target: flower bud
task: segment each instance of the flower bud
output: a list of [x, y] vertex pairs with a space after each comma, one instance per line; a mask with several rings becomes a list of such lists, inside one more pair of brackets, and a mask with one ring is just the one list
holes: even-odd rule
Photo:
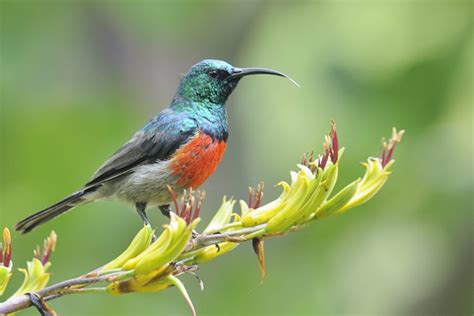
[[[243, 227], [252, 227], [257, 225], [262, 224], [270, 220], [274, 216], [280, 212], [286, 204], [287, 199], [290, 191], [290, 185], [282, 180], [278, 185], [282, 186], [283, 190], [281, 194], [277, 199], [258, 208], [254, 210], [250, 210], [241, 218]], [[241, 207], [242, 209], [242, 202]], [[246, 204], [243, 205], [246, 206]]]
[[207, 262], [216, 258], [217, 257], [229, 252], [235, 248], [239, 245], [239, 243], [227, 242], [223, 242], [216, 245], [212, 245], [202, 248], [198, 253], [194, 255], [194, 260], [191, 262], [194, 264], [198, 264]]
[[383, 167], [379, 158], [369, 158], [367, 163], [362, 163], [366, 168], [366, 172], [359, 185], [355, 194], [351, 200], [342, 208], [337, 212], [340, 213], [344, 212], [349, 209], [364, 203], [373, 197], [381, 188], [385, 183], [391, 173], [387, 170], [393, 165], [394, 161], [393, 160], [387, 163], [385, 167]]
[[43, 246], [43, 252], [41, 253], [39, 246], [34, 252], [34, 258], [30, 261], [27, 262], [27, 269], [17, 269], [24, 274], [24, 279], [22, 284], [13, 296], [18, 296], [26, 293], [35, 292], [45, 287], [49, 280], [50, 275], [47, 271], [51, 265], [49, 259], [51, 255], [55, 248], [57, 237], [53, 230], [45, 240]]
[[12, 275], [11, 268], [12, 264], [10, 264], [10, 267], [0, 266], [0, 296], [3, 294], [9, 282]]
[[9, 282], [12, 275], [11, 271], [13, 266], [11, 259], [11, 238], [10, 231], [5, 227], [3, 231], [3, 246], [0, 242], [0, 296], [2, 295], [6, 288]]
[[203, 232], [203, 234], [205, 234], [212, 231], [215, 231], [222, 227], [230, 222], [233, 211], [233, 207], [235, 203], [235, 200], [233, 199], [226, 200], [226, 197], [224, 196], [222, 203], [219, 209]]
[[[313, 187], [315, 187], [309, 197], [305, 202], [300, 213], [300, 215], [297, 220], [297, 224], [301, 224], [312, 218], [313, 215], [327, 198], [332, 191], [337, 180], [338, 172], [338, 162], [334, 165], [330, 162], [324, 171], [319, 168], [318, 175], [314, 181], [313, 179]], [[340, 152], [341, 154], [342, 148]]]
[[22, 284], [13, 296], [18, 296], [26, 293], [35, 292], [45, 287], [49, 280], [50, 274], [46, 272], [50, 266], [49, 262], [44, 265], [42, 263], [39, 259], [33, 257], [32, 261], [27, 262], [27, 269], [17, 269], [24, 274], [24, 279]]
[[171, 234], [171, 225], [164, 225], [164, 230], [160, 236], [148, 247], [138, 255], [134, 257], [127, 260], [121, 267], [122, 270], [129, 270], [134, 269], [137, 263], [143, 258], [147, 255], [153, 252], [164, 251], [168, 247], [171, 242], [172, 237]]
[[340, 191], [333, 197], [326, 202], [319, 208], [315, 214], [315, 218], [322, 218], [327, 217], [331, 215], [339, 210], [350, 201], [355, 194], [361, 180], [357, 179], [348, 185]]
[[139, 278], [134, 277], [126, 280], [121, 281], [117, 281], [110, 283], [107, 287], [107, 291], [109, 294], [116, 295], [124, 294], [132, 292], [157, 292], [168, 288], [173, 285], [167, 281], [167, 277], [173, 272], [173, 268], [168, 266], [167, 268], [162, 270], [158, 273], [154, 273], [149, 277], [147, 276], [146, 282]]
[[141, 253], [147, 248], [149, 247], [152, 239], [153, 231], [149, 225], [145, 225], [136, 235], [126, 250], [120, 255], [118, 257], [102, 267], [101, 271], [105, 271], [119, 268], [123, 265], [129, 260], [136, 257]]
[[135, 267], [135, 274], [145, 274], [150, 272], [155, 269], [157, 269], [163, 265], [172, 261], [179, 256], [186, 246], [191, 237], [193, 230], [199, 222], [199, 218], [195, 219], [190, 225], [186, 225], [185, 221], [172, 213], [170, 213], [173, 223], [173, 220], [177, 222], [176, 228], [172, 228], [171, 233], [171, 241], [166, 249], [161, 247], [143, 256], [137, 263]]
[[292, 186], [288, 197], [287, 198], [286, 205], [273, 217], [269, 221], [265, 228], [265, 233], [276, 233], [283, 232], [290, 228], [294, 223], [299, 213], [300, 209], [306, 198], [308, 193], [308, 179], [299, 173], [297, 177]]

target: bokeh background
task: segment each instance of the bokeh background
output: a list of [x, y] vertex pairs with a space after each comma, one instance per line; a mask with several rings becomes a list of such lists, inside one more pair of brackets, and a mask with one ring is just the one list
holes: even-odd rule
[[[208, 220], [225, 194], [245, 198], [247, 185], [266, 182], [266, 202], [279, 193], [272, 185], [287, 178], [304, 151], [319, 150], [330, 119], [336, 119], [341, 142], [346, 147], [340, 185], [364, 173], [359, 163], [379, 151], [380, 136], [389, 136], [392, 125], [406, 130], [406, 136], [397, 150], [393, 176], [373, 201], [342, 216], [315, 223], [309, 229], [266, 242], [267, 280], [260, 285], [256, 259], [249, 244], [202, 267], [199, 274], [207, 286], [202, 293], [192, 276], [184, 279], [200, 315], [468, 315], [473, 313], [473, 156], [473, 7], [470, 1], [232, 1], [1, 1], [1, 143], [0, 224], [11, 227], [21, 218], [52, 203], [78, 188], [109, 155], [170, 101], [181, 75], [193, 64], [204, 58], [220, 58], [238, 66], [262, 66], [284, 71], [302, 85], [300, 89], [276, 77], [255, 76], [242, 81], [228, 102], [231, 133], [228, 151], [218, 171], [203, 187], [208, 193], [203, 217]], [[142, 225], [134, 212], [126, 206], [109, 201], [84, 206], [25, 236], [13, 233], [14, 260], [17, 268], [31, 258], [32, 250], [53, 228], [60, 237], [53, 259], [52, 283], [93, 269], [118, 254]], [[162, 293], [126, 295], [119, 298], [104, 295], [70, 296], [52, 303], [61, 315], [189, 315], [189, 311], [177, 290], [171, 289]], [[22, 281], [18, 272], [10, 285], [7, 295]], [[151, 219], [158, 225], [164, 220], [154, 211]], [[36, 315], [31, 309], [23, 314]]]

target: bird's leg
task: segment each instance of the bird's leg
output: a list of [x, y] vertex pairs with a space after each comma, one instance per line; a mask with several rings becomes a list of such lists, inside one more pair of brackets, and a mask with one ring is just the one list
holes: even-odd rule
[[165, 205], [160, 205], [159, 208], [161, 213], [168, 218], [170, 218], [170, 215], [171, 209], [169, 204]]
[[[135, 205], [136, 209], [137, 212], [143, 221], [144, 225], [150, 226], [151, 228], [151, 223], [146, 213], [146, 203], [141, 202], [137, 202]], [[157, 238], [154, 232], [153, 233], [152, 238], [152, 242], [154, 242]]]
[[147, 216], [146, 211], [146, 203], [141, 202], [137, 202], [135, 205], [136, 209], [137, 212], [143, 221], [144, 225], [150, 225], [151, 227], [151, 224]]
[[45, 301], [35, 293], [27, 293], [30, 299], [31, 304], [35, 307], [36, 307], [41, 316], [55, 316], [57, 315], [55, 311], [51, 309], [52, 308], [48, 305], [47, 305]]

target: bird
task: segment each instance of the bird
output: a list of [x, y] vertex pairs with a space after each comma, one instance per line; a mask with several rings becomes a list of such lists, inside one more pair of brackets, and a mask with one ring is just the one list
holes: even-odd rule
[[278, 71], [265, 68], [241, 68], [235, 67], [224, 61], [215, 59], [205, 59], [192, 66], [181, 79], [176, 92], [169, 106], [160, 112], [138, 131], [107, 160], [98, 169], [87, 183], [78, 190], [52, 205], [23, 219], [15, 225], [15, 229], [23, 234], [27, 233], [42, 224], [78, 206], [99, 200], [116, 199], [133, 205], [145, 226], [150, 224], [146, 211], [151, 207], [158, 207], [163, 214], [169, 217], [171, 198], [168, 187], [172, 189], [178, 197], [188, 188], [197, 189], [216, 169], [224, 155], [229, 134], [228, 120], [225, 105], [228, 98], [243, 77], [252, 75], [263, 74], [284, 77], [296, 84], [290, 77]]

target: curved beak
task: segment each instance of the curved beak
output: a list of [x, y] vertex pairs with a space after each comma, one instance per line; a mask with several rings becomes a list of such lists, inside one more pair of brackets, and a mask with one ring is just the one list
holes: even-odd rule
[[251, 68], [234, 68], [232, 74], [226, 78], [229, 79], [233, 79], [240, 78], [244, 76], [251, 75], [263, 74], [272, 75], [283, 77], [289, 80], [298, 87], [300, 87], [300, 85], [295, 81], [291, 78], [285, 74], [271, 69], [261, 68], [249, 67]]

